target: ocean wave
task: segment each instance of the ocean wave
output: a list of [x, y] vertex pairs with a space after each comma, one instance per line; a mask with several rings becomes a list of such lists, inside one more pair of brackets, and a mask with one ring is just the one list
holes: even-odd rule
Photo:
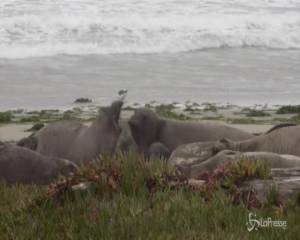
[[137, 2], [133, 0], [95, 1], [96, 0], [82, 1], [78, 0], [46, 1], [37, 5], [29, 5], [25, 0], [11, 1], [3, 0], [0, 10], [0, 58], [22, 58], [63, 54], [79, 55], [90, 54], [154, 53], [195, 51], [210, 48], [233, 47], [260, 47], [282, 49], [300, 49], [300, 3], [292, 0], [280, 1], [253, 1], [249, 3], [245, 1], [229, 1], [224, 5], [223, 1], [217, 0], [199, 3], [199, 1], [182, 2], [169, 0], [163, 1], [158, 0]]

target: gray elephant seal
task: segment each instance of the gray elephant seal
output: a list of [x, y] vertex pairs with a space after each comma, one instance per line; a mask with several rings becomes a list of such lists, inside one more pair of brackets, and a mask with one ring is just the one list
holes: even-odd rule
[[205, 123], [190, 122], [186, 122], [164, 119], [159, 117], [150, 109], [141, 108], [136, 110], [134, 114], [129, 120], [129, 124], [133, 138], [137, 144], [140, 152], [147, 153], [149, 146], [155, 142], [160, 142], [166, 146], [171, 152], [178, 146], [183, 144], [195, 142], [214, 141], [225, 137], [236, 140], [242, 140], [252, 138], [252, 134], [243, 131], [229, 126]]
[[12, 184], [16, 183], [33, 184], [45, 184], [56, 178], [61, 174], [67, 176], [72, 172], [77, 169], [77, 165], [65, 159], [44, 156], [40, 154], [29, 149], [17, 146], [10, 144], [5, 144], [0, 142], [0, 179]]
[[114, 152], [121, 130], [118, 124], [121, 108], [124, 102], [116, 101], [109, 107], [102, 110], [94, 122], [88, 127], [79, 122], [73, 121], [61, 121], [49, 124], [36, 133], [35, 137], [37, 140], [37, 151], [44, 155], [69, 159], [77, 164], [83, 164], [100, 157], [101, 154], [110, 154]]
[[298, 156], [300, 156], [300, 126], [290, 126], [288, 127], [280, 128], [271, 132], [270, 133], [254, 137], [251, 139], [240, 141], [233, 141], [230, 139], [223, 139], [219, 140], [219, 147], [218, 151], [226, 149], [237, 151], [246, 152], [271, 152], [281, 154], [288, 154]]

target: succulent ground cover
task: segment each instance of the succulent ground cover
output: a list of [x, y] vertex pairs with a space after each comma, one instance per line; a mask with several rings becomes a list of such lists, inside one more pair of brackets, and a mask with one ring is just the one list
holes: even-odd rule
[[[176, 239], [297, 239], [299, 233], [300, 208], [296, 198], [284, 205], [276, 200], [276, 189], [270, 191], [267, 204], [262, 204], [258, 201], [254, 192], [246, 192], [240, 191], [240, 187], [246, 181], [254, 179], [267, 179], [271, 178], [269, 169], [260, 162], [252, 162], [242, 159], [236, 163], [226, 163], [213, 172], [201, 172], [197, 179], [199, 186], [193, 184], [181, 174], [180, 170], [169, 170], [165, 161], [159, 160], [145, 161], [140, 155], [131, 154], [112, 157], [106, 157], [102, 160], [83, 167], [70, 178], [57, 180], [48, 186], [26, 186], [20, 185], [8, 186], [2, 182], [0, 188], [0, 239], [7, 239]], [[248, 232], [246, 225], [249, 212], [253, 212], [258, 216], [287, 221], [288, 226], [287, 230], [276, 228], [263, 228], [253, 232]]]

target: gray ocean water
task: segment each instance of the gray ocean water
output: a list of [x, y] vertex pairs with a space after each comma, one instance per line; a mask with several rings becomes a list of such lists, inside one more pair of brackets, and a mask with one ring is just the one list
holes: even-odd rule
[[92, 98], [96, 104], [106, 104], [115, 99], [119, 89], [128, 89], [127, 101], [143, 103], [155, 100], [161, 102], [185, 101], [231, 103], [243, 105], [264, 104], [299, 104], [300, 84], [300, 0], [257, 0], [253, 1], [235, 0], [226, 1], [216, 0], [207, 1], [151, 0], [105, 0], [101, 1], [93, 0], [86, 1], [80, 0], [1, 0], [0, 5], [0, 110], [15, 108], [57, 108], [71, 106], [75, 98], [84, 97]]

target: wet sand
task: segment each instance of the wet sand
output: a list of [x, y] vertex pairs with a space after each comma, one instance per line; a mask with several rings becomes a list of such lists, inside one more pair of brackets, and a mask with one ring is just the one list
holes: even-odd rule
[[[32, 127], [32, 124], [8, 124], [6, 125], [0, 125], [0, 141], [15, 142], [19, 140], [24, 137], [28, 136], [32, 133], [25, 131]], [[269, 124], [258, 125], [260, 124], [228, 124], [224, 123], [222, 124], [230, 125], [237, 128], [247, 131], [251, 133], [261, 133], [265, 132], [270, 129], [273, 126]], [[221, 124], [223, 122], [217, 122]], [[208, 121], [203, 121], [206, 122]]]
[[0, 125], [0, 141], [8, 141], [8, 142], [12, 141], [14, 142], [19, 140], [31, 134], [30, 132], [25, 132], [33, 125], [31, 124], [8, 124], [6, 125]]

